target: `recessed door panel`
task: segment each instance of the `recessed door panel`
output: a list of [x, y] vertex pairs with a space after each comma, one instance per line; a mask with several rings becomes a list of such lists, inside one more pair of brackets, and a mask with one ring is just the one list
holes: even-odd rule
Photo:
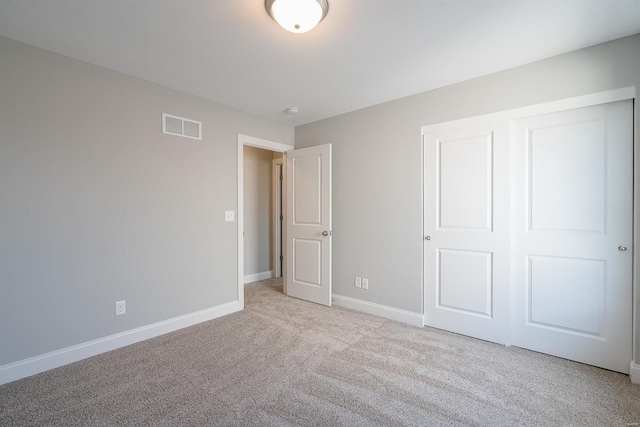
[[529, 170], [529, 213], [530, 230], [552, 230], [572, 232], [605, 232], [606, 207], [607, 149], [604, 119], [599, 118], [578, 123], [558, 123], [529, 128], [527, 141]]
[[438, 198], [439, 228], [453, 228], [491, 230], [492, 192], [492, 145], [493, 135], [489, 133], [456, 139], [442, 139], [437, 142], [438, 168]]
[[[455, 310], [474, 315], [491, 318], [492, 314], [491, 304], [493, 299], [492, 290], [492, 254], [488, 252], [479, 252], [439, 249], [438, 254], [438, 302], [439, 308]], [[465, 265], [464, 269], [459, 267]]]
[[601, 337], [604, 330], [605, 304], [606, 298], [606, 264], [604, 260], [593, 260], [557, 257], [530, 256], [528, 268], [526, 303], [528, 311], [528, 325], [557, 329], [562, 332], [578, 333]]
[[321, 213], [322, 203], [321, 191], [322, 175], [322, 158], [315, 155], [310, 155], [304, 157], [294, 158], [292, 162], [293, 198], [293, 223], [297, 225], [301, 225], [320, 226], [322, 219]]
[[321, 271], [322, 241], [316, 240], [293, 238], [293, 254], [292, 259], [294, 267], [293, 276], [293, 280], [301, 284], [312, 286], [321, 286]]

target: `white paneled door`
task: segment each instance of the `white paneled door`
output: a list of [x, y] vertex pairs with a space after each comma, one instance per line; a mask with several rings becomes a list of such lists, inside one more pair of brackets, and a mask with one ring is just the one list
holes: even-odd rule
[[513, 224], [512, 277], [514, 286], [513, 305], [513, 345], [618, 371], [628, 373], [632, 349], [632, 211], [633, 154], [632, 119], [633, 110], [631, 100], [521, 119], [512, 123], [514, 155], [513, 181], [514, 187], [513, 197], [514, 215], [518, 220]]
[[424, 178], [425, 200], [424, 217], [425, 291], [425, 325], [503, 344], [508, 341], [509, 323], [509, 163], [509, 124], [500, 124], [475, 127], [424, 135]]
[[286, 201], [286, 267], [287, 295], [325, 305], [331, 306], [331, 144], [290, 151], [286, 153], [287, 196]]
[[424, 157], [424, 231], [425, 325], [500, 343], [505, 343], [625, 373], [629, 372], [632, 350], [633, 105], [631, 101], [621, 101], [484, 125], [477, 118], [467, 127], [458, 122], [456, 130], [423, 131]]

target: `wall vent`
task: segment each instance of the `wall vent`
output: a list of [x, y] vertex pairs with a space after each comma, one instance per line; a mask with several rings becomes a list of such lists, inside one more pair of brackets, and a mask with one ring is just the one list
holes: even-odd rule
[[197, 121], [164, 113], [162, 115], [162, 133], [178, 136], [200, 140], [202, 139], [202, 122]]

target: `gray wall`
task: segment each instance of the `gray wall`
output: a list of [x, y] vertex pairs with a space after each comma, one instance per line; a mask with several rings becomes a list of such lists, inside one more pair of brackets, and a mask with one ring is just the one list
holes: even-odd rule
[[272, 166], [273, 152], [250, 146], [244, 146], [243, 158], [244, 188], [244, 276], [265, 272], [271, 270], [272, 227]]
[[[237, 222], [224, 222], [224, 210], [237, 210], [237, 133], [293, 144], [293, 128], [236, 111], [162, 87], [0, 37], [0, 366], [47, 352], [236, 300], [237, 296]], [[203, 121], [203, 141], [161, 135], [161, 116], [164, 112]], [[114, 317], [114, 301], [127, 300], [127, 315]]]
[[[422, 313], [422, 243], [421, 144], [421, 126], [433, 124], [634, 85], [640, 90], [640, 34], [608, 43], [398, 100], [302, 126], [296, 128], [296, 148], [333, 143], [333, 281], [335, 293], [418, 313]], [[369, 291], [364, 291], [353, 287], [353, 276], [369, 277]], [[640, 141], [640, 115], [635, 109], [635, 141]], [[636, 188], [640, 188], [640, 181], [636, 176]], [[634, 359], [640, 362], [640, 350]], [[636, 149], [636, 164], [640, 158]], [[635, 329], [640, 335], [640, 323]]]

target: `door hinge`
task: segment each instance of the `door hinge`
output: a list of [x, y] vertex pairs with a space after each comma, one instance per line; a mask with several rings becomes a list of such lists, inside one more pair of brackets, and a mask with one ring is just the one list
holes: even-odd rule
[[282, 215], [280, 215], [280, 221], [283, 221], [284, 220], [284, 216]]
[[283, 262], [283, 257], [281, 254], [280, 259], [280, 261]]
[[282, 182], [283, 179], [283, 174], [279, 174], [281, 175], [279, 177]]

